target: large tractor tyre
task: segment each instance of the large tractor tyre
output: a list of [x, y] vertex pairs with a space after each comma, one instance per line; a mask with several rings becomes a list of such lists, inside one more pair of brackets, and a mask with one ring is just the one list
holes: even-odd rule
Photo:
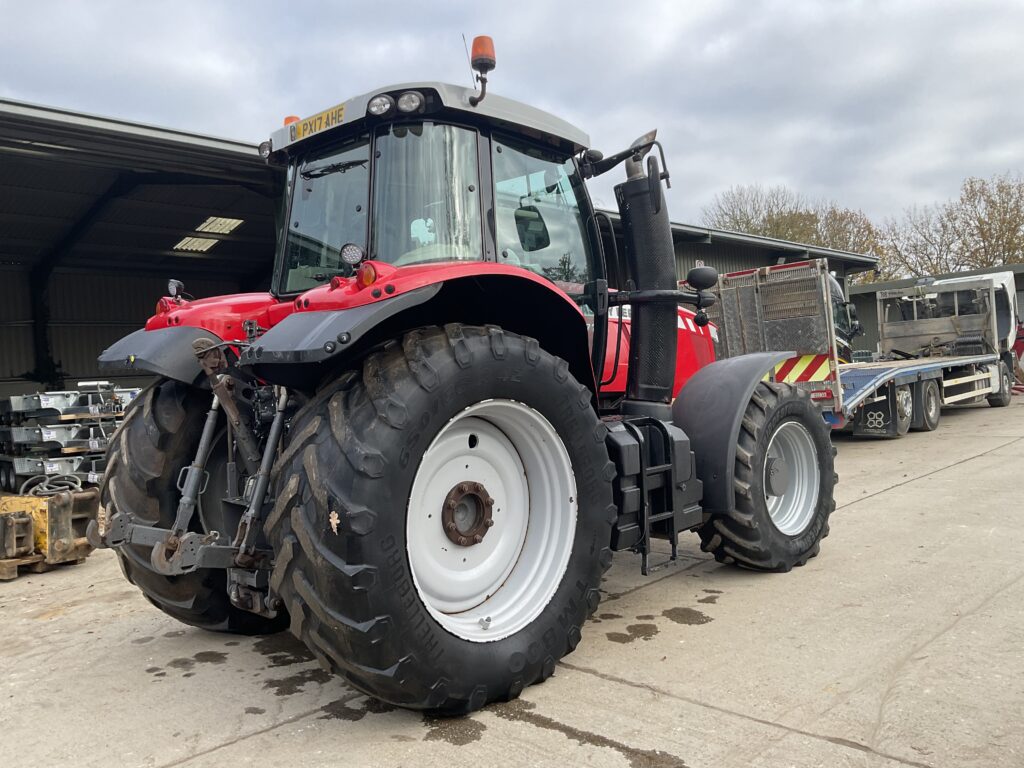
[[999, 392], [986, 397], [988, 404], [992, 407], [1005, 407], [1010, 405], [1012, 395], [1013, 377], [1010, 369], [1005, 362], [1000, 362], [1000, 387]]
[[271, 582], [292, 616], [291, 629], [327, 667], [367, 694], [399, 706], [455, 714], [517, 697], [525, 687], [551, 676], [559, 659], [577, 647], [584, 622], [598, 606], [601, 575], [611, 565], [610, 532], [615, 516], [611, 487], [614, 471], [605, 447], [606, 430], [591, 405], [591, 392], [572, 377], [566, 362], [544, 351], [537, 341], [496, 328], [453, 325], [416, 330], [370, 354], [359, 370], [342, 374], [294, 417], [287, 447], [277, 465], [276, 504], [266, 522], [267, 536], [278, 555]]
[[703, 550], [714, 554], [717, 561], [763, 571], [786, 572], [818, 554], [821, 539], [829, 534], [828, 518], [835, 508], [833, 493], [838, 477], [834, 471], [835, 448], [831, 444], [828, 426], [806, 391], [786, 384], [758, 383], [744, 414], [736, 451], [734, 476], [735, 506], [731, 512], [714, 512], [699, 531]]
[[[126, 515], [132, 523], [168, 528], [173, 524], [180, 495], [177, 482], [181, 469], [193, 461], [212, 395], [172, 380], [159, 380], [135, 398], [111, 441], [101, 488], [101, 504], [105, 505], [107, 518], [118, 512]], [[231, 606], [226, 589], [226, 571], [218, 569], [202, 569], [180, 576], [163, 576], [150, 567], [151, 548], [126, 544], [116, 549], [124, 574], [155, 607], [181, 622], [208, 630], [244, 634], [263, 634], [281, 631], [289, 625], [285, 614], [271, 620]], [[193, 521], [193, 530], [206, 532], [201, 520], [216, 520], [224, 490], [223, 453], [215, 448], [207, 467], [210, 476]], [[214, 528], [224, 534], [226, 525]]]
[[922, 412], [920, 425], [912, 428], [916, 431], [928, 432], [937, 429], [941, 418], [942, 398], [937, 379], [928, 379], [921, 382], [920, 402]]

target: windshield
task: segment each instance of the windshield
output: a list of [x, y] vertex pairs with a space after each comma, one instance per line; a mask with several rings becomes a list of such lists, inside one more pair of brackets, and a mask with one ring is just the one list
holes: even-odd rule
[[387, 126], [375, 139], [374, 207], [371, 258], [400, 266], [450, 260], [479, 260], [483, 257], [477, 139], [477, 132], [450, 125], [422, 123]]
[[833, 316], [833, 320], [837, 333], [843, 336], [845, 340], [849, 340], [852, 335], [852, 324], [847, 304], [841, 288], [838, 282], [833, 277], [829, 276], [829, 289], [832, 307]]
[[307, 158], [292, 171], [289, 182], [293, 195], [286, 247], [282, 293], [308, 290], [338, 274], [347, 274], [349, 268], [340, 261], [340, 250], [346, 243], [353, 243], [365, 249], [367, 236], [367, 208], [369, 184], [369, 143], [367, 137], [361, 137], [355, 143]]
[[581, 183], [572, 160], [560, 158], [533, 147], [520, 147], [494, 137], [492, 161], [494, 179], [497, 247], [500, 261], [520, 266], [552, 280], [569, 294], [580, 294], [589, 278], [589, 252], [576, 192]]

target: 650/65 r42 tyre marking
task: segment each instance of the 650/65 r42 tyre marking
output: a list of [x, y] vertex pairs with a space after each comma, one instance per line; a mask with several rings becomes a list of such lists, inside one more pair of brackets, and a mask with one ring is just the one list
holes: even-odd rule
[[835, 450], [831, 443], [828, 427], [806, 391], [786, 384], [763, 382], [756, 387], [743, 418], [735, 458], [735, 508], [728, 512], [713, 512], [699, 532], [703, 549], [714, 554], [718, 561], [763, 571], [787, 571], [803, 564], [818, 553], [821, 539], [829, 534], [828, 519], [835, 507], [833, 491], [838, 478], [834, 471]]
[[[115, 513], [126, 514], [132, 522], [167, 528], [173, 524], [180, 495], [176, 482], [181, 469], [193, 460], [211, 395], [175, 381], [161, 379], [139, 394], [131, 404], [123, 422], [111, 439], [104, 476], [101, 483], [101, 501], [109, 516]], [[184, 623], [210, 630], [249, 634], [260, 634], [281, 631], [287, 626], [287, 616], [268, 619], [231, 606], [226, 590], [226, 574], [224, 570], [202, 569], [188, 574], [170, 577], [154, 572], [150, 565], [150, 551], [144, 547], [126, 545], [116, 549], [125, 577], [141, 589], [149, 601], [162, 611]], [[214, 490], [224, 485], [211, 479], [207, 492], [201, 495], [200, 504], [210, 507], [219, 503]], [[210, 465], [211, 474], [224, 471], [222, 463], [217, 469]], [[197, 514], [194, 523], [202, 516]]]
[[[287, 456], [277, 472], [277, 501], [266, 523], [267, 535], [278, 554], [272, 582], [292, 616], [292, 629], [325, 665], [365, 692], [400, 706], [449, 712], [469, 712], [491, 701], [513, 699], [527, 686], [551, 676], [557, 661], [579, 643], [582, 624], [598, 605], [600, 576], [611, 565], [610, 528], [615, 516], [610, 487], [615, 472], [604, 445], [606, 430], [591, 405], [591, 392], [571, 376], [566, 363], [543, 350], [536, 341], [497, 328], [454, 325], [412, 331], [370, 355], [359, 370], [342, 374], [293, 419]], [[532, 552], [527, 522], [551, 533], [551, 551]], [[538, 459], [554, 464], [543, 488], [530, 475]], [[530, 600], [501, 600], [503, 588], [524, 587]], [[524, 451], [521, 468], [503, 461]], [[462, 580], [446, 591], [443, 577]]]

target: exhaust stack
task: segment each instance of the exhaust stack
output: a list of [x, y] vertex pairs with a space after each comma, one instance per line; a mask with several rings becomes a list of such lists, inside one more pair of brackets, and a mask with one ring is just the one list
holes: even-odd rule
[[[626, 262], [637, 291], [676, 290], [677, 286], [674, 249], [669, 219], [661, 184], [662, 174], [656, 156], [648, 157], [646, 173], [642, 163], [643, 155], [650, 151], [654, 137], [654, 131], [635, 141], [634, 146], [647, 145], [642, 151], [626, 160], [627, 180], [614, 188], [623, 227]], [[670, 421], [677, 352], [677, 308], [675, 304], [663, 302], [638, 302], [632, 306], [629, 367], [623, 413], [627, 415], [647, 415]]]

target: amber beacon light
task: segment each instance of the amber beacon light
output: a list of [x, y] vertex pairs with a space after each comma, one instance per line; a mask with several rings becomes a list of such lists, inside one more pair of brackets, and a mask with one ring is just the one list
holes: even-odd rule
[[477, 36], [473, 39], [471, 59], [471, 66], [478, 73], [477, 78], [480, 84], [480, 94], [469, 98], [470, 106], [476, 107], [486, 96], [487, 74], [495, 68], [496, 62], [493, 40], [488, 36]]

